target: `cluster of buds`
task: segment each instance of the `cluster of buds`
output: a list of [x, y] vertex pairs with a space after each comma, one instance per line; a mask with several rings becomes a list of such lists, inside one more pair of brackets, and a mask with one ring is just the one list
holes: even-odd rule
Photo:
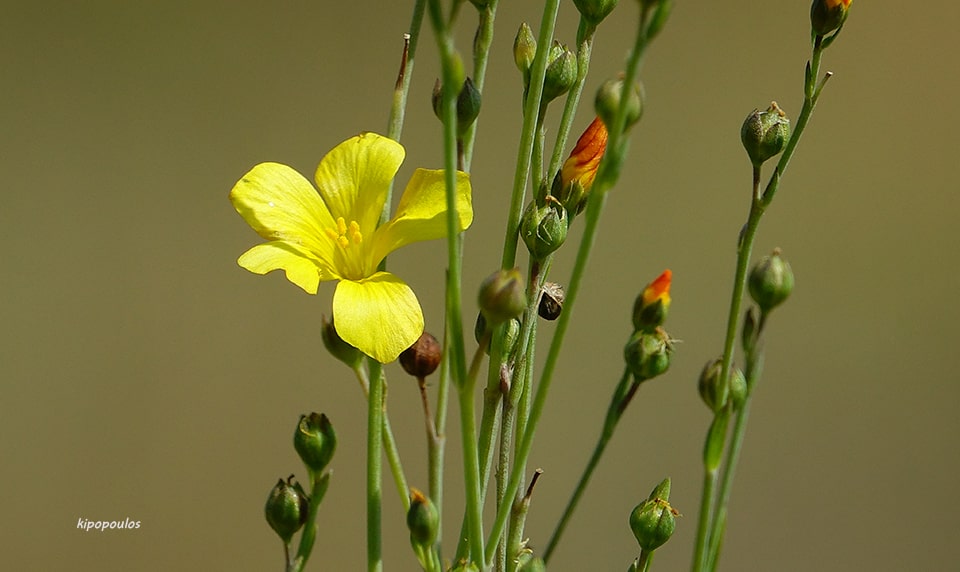
[[669, 293], [673, 273], [668, 269], [646, 286], [635, 301], [633, 315], [634, 332], [624, 348], [624, 358], [636, 381], [641, 382], [662, 374], [669, 368], [673, 347], [673, 340], [661, 327], [666, 318], [671, 301]]

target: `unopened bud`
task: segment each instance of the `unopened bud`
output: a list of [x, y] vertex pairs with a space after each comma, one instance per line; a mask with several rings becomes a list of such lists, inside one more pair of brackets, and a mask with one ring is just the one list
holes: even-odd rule
[[[518, 347], [519, 337], [521, 326], [520, 320], [516, 318], [512, 318], [505, 323], [502, 341], [502, 355], [505, 359], [511, 357]], [[475, 339], [479, 345], [483, 337], [488, 332], [488, 324], [482, 312], [479, 312], [475, 326]], [[490, 348], [488, 344], [485, 352], [488, 356], [490, 353]]]
[[538, 201], [532, 201], [528, 206], [520, 222], [520, 234], [532, 257], [537, 260], [541, 260], [558, 249], [566, 239], [568, 226], [566, 211], [562, 205], [549, 194], [543, 205], [538, 205]]
[[772, 102], [770, 107], [765, 111], [754, 110], [744, 121], [741, 130], [741, 141], [754, 166], [758, 167], [767, 160], [783, 151], [790, 137], [790, 122], [786, 115], [776, 102]]
[[527, 300], [523, 278], [518, 268], [507, 270], [499, 270], [486, 278], [481, 284], [478, 297], [478, 304], [490, 327], [521, 315], [527, 306]]
[[653, 332], [636, 331], [631, 337], [624, 349], [624, 360], [637, 381], [644, 381], [653, 378], [666, 372], [670, 364], [672, 352], [672, 341], [666, 332], [658, 328]]
[[546, 572], [546, 566], [544, 560], [539, 557], [525, 557], [517, 569], [517, 572]]
[[670, 289], [672, 278], [672, 273], [670, 269], [666, 269], [663, 273], [646, 286], [642, 293], [636, 299], [632, 315], [634, 328], [638, 331], [652, 331], [663, 324], [667, 316], [671, 302]]
[[298, 425], [293, 437], [294, 447], [304, 464], [312, 471], [319, 473], [328, 465], [334, 454], [337, 443], [336, 434], [332, 425], [326, 415], [313, 412], [309, 415], [301, 415]]
[[416, 547], [431, 547], [436, 539], [439, 527], [439, 514], [433, 503], [421, 492], [415, 488], [411, 488], [411, 503], [407, 515], [407, 524], [410, 531], [411, 544]]
[[582, 134], [556, 177], [554, 193], [563, 204], [572, 217], [579, 214], [584, 208], [601, 160], [605, 152], [608, 137], [608, 133], [604, 122], [597, 116]]
[[[624, 82], [623, 78], [609, 79], [602, 84], [597, 93], [595, 101], [596, 112], [605, 124], [608, 130], [612, 129], [614, 120], [621, 105], [621, 98]], [[641, 84], [637, 82], [627, 92], [627, 97], [625, 113], [626, 115], [624, 129], [628, 129], [641, 118], [643, 107], [643, 92]]]
[[668, 477], [658, 485], [651, 494], [649, 498], [637, 506], [632, 512], [629, 520], [631, 528], [642, 550], [648, 552], [655, 550], [669, 540], [675, 530], [676, 518], [680, 514], [669, 505], [670, 480]]
[[410, 347], [402, 352], [399, 357], [399, 361], [404, 370], [410, 375], [419, 378], [425, 378], [434, 372], [439, 365], [442, 355], [442, 349], [436, 338], [428, 332], [423, 332], [416, 342]]
[[528, 24], [524, 22], [521, 24], [514, 41], [513, 51], [514, 59], [516, 65], [526, 79], [529, 74], [537, 49], [537, 43], [532, 31]]
[[747, 388], [745, 378], [742, 371], [735, 366], [731, 366], [731, 371], [725, 383], [722, 379], [722, 358], [717, 358], [707, 362], [700, 375], [698, 382], [699, 394], [704, 402], [714, 413], [718, 413], [725, 408], [731, 399], [734, 409], [739, 409], [745, 399]]
[[564, 45], [555, 40], [550, 51], [544, 79], [542, 102], [544, 104], [569, 91], [576, 82], [578, 71], [578, 66], [576, 55]]
[[321, 335], [323, 343], [325, 347], [331, 355], [351, 368], [354, 369], [358, 366], [363, 358], [362, 352], [342, 339], [337, 332], [333, 320], [327, 321], [326, 316], [321, 316]]
[[852, 0], [814, 0], [811, 6], [810, 18], [813, 32], [817, 35], [824, 36], [840, 28], [846, 20]]
[[543, 288], [539, 305], [538, 310], [539, 315], [546, 320], [551, 321], [556, 320], [562, 312], [562, 308], [565, 297], [565, 292], [563, 288], [560, 284], [553, 282], [545, 282]]
[[595, 26], [608, 16], [617, 5], [617, 0], [574, 0], [574, 3], [584, 20]]
[[772, 254], [761, 259], [752, 269], [748, 281], [749, 289], [751, 296], [760, 308], [762, 313], [767, 313], [787, 299], [792, 291], [794, 284], [794, 277], [791, 267], [780, 255], [780, 249], [775, 249]]
[[306, 521], [309, 511], [309, 501], [292, 475], [285, 481], [281, 478], [271, 491], [265, 505], [265, 516], [268, 523], [274, 531], [278, 534], [285, 544], [289, 544], [292, 537], [302, 526]]
[[[481, 107], [481, 94], [476, 88], [471, 78], [467, 77], [464, 81], [457, 97], [456, 106], [457, 129], [458, 135], [462, 136], [478, 117]], [[442, 106], [443, 89], [442, 85], [438, 79], [434, 86], [431, 99], [433, 109], [436, 116], [442, 120]]]

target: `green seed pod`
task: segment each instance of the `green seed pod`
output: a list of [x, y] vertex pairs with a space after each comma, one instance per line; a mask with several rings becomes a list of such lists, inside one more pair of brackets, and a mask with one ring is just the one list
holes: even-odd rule
[[783, 151], [790, 137], [790, 121], [776, 103], [772, 102], [770, 107], [765, 111], [755, 110], [749, 114], [743, 123], [741, 130], [741, 141], [753, 165], [758, 168], [767, 160]]
[[336, 434], [332, 425], [326, 415], [313, 412], [309, 416], [301, 415], [298, 425], [293, 437], [294, 447], [307, 468], [317, 473], [321, 472], [328, 465], [334, 454], [337, 442]]
[[498, 270], [486, 278], [481, 284], [478, 297], [478, 304], [489, 325], [494, 325], [519, 316], [523, 313], [527, 305], [527, 297], [525, 291], [524, 281], [519, 269], [515, 268], [510, 270]]
[[672, 347], [671, 338], [660, 328], [653, 332], [638, 331], [633, 334], [624, 349], [624, 359], [637, 381], [644, 381], [653, 378], [667, 371], [671, 362]]
[[528, 205], [520, 223], [520, 234], [532, 257], [537, 260], [541, 260], [558, 249], [566, 239], [568, 226], [566, 211], [562, 205], [550, 196], [543, 206], [538, 206], [535, 200]]
[[652, 551], [661, 546], [671, 537], [675, 529], [675, 519], [678, 515], [677, 511], [670, 506], [669, 500], [670, 481], [668, 477], [654, 489], [649, 498], [637, 506], [631, 513], [629, 520], [630, 526], [642, 550], [646, 552]]
[[750, 295], [760, 308], [762, 314], [766, 314], [786, 300], [791, 293], [794, 286], [794, 276], [790, 265], [781, 256], [780, 249], [775, 249], [772, 254], [761, 259], [752, 269], [748, 281]]
[[265, 505], [265, 516], [268, 523], [285, 544], [289, 544], [292, 537], [302, 526], [306, 521], [309, 511], [309, 501], [291, 474], [286, 481], [279, 479], [277, 484], [272, 488]]
[[726, 406], [729, 395], [729, 386], [726, 384], [721, 384], [722, 360], [720, 357], [707, 362], [704, 367], [700, 375], [698, 382], [698, 390], [701, 398], [711, 411], [716, 412], [721, 410]]

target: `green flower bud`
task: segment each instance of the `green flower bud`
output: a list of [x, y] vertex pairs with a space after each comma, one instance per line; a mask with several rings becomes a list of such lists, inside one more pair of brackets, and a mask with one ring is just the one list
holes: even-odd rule
[[746, 396], [746, 382], [743, 373], [739, 368], [733, 367], [731, 372], [725, 384], [721, 384], [722, 358], [717, 358], [707, 362], [700, 375], [698, 383], [698, 390], [703, 401], [716, 415], [728, 405], [728, 400], [732, 399], [734, 408], [738, 409], [742, 404]]
[[524, 22], [521, 24], [514, 41], [513, 51], [514, 59], [516, 65], [523, 75], [526, 81], [536, 53], [537, 47], [537, 43], [532, 31], [528, 24]]
[[824, 36], [840, 28], [846, 20], [852, 0], [814, 0], [811, 6], [810, 18], [813, 32], [817, 35]]
[[416, 342], [410, 347], [402, 352], [399, 357], [399, 361], [404, 370], [410, 375], [419, 378], [425, 378], [434, 372], [439, 365], [442, 355], [442, 350], [441, 346], [435, 337], [427, 332], [423, 332]]
[[[613, 122], [621, 103], [621, 95], [624, 83], [623, 78], [609, 79], [602, 84], [597, 93], [595, 101], [595, 110], [609, 131], [613, 129]], [[643, 109], [643, 90], [641, 85], [638, 81], [627, 93], [625, 129], [628, 129], [640, 119]]]
[[363, 354], [360, 350], [344, 341], [339, 335], [336, 330], [332, 319], [328, 322], [325, 316], [321, 316], [321, 335], [323, 343], [326, 348], [331, 355], [351, 368], [354, 369], [358, 366], [363, 358]]
[[752, 269], [748, 281], [749, 289], [751, 296], [760, 308], [762, 314], [766, 314], [788, 298], [794, 286], [794, 277], [791, 267], [780, 255], [780, 249], [775, 249], [772, 254], [761, 259]]
[[583, 19], [593, 26], [597, 25], [608, 16], [617, 5], [617, 0], [573, 0]]
[[767, 160], [783, 151], [790, 137], [790, 122], [783, 111], [778, 106], [776, 102], [772, 102], [770, 107], [765, 111], [755, 110], [748, 115], [741, 128], [741, 141], [754, 166], [758, 167]]
[[468, 561], [460, 561], [448, 572], [480, 572], [476, 564]]
[[726, 405], [729, 395], [729, 386], [726, 384], [721, 384], [722, 360], [720, 357], [707, 362], [700, 375], [698, 382], [698, 389], [701, 398], [711, 411], [716, 412], [722, 410]]
[[298, 425], [293, 437], [295, 449], [307, 468], [319, 474], [328, 465], [334, 454], [337, 442], [336, 434], [332, 425], [326, 415], [313, 412], [309, 416], [301, 415]]
[[669, 268], [647, 285], [635, 301], [632, 318], [635, 331], [653, 331], [664, 323], [668, 313], [671, 302], [670, 291], [672, 280], [672, 273]]
[[268, 523], [285, 544], [289, 544], [292, 537], [302, 526], [306, 521], [309, 511], [309, 501], [292, 475], [285, 481], [281, 478], [270, 493], [265, 505], [265, 516]]
[[669, 368], [672, 351], [672, 342], [666, 332], [659, 328], [653, 332], [638, 331], [633, 334], [624, 349], [624, 359], [637, 381], [644, 381], [662, 374]]
[[415, 488], [411, 488], [411, 504], [407, 514], [407, 524], [410, 531], [411, 544], [415, 547], [431, 547], [436, 539], [439, 527], [439, 514], [433, 503], [421, 492]]
[[575, 83], [578, 75], [578, 65], [576, 55], [564, 45], [554, 39], [548, 59], [548, 63], [545, 74], [542, 98], [542, 103], [544, 104], [569, 91]]
[[538, 309], [539, 315], [546, 320], [551, 321], [556, 320], [562, 312], [562, 308], [565, 297], [565, 292], [563, 288], [560, 284], [553, 282], [546, 282], [544, 285]]
[[520, 223], [520, 234], [532, 257], [537, 260], [541, 260], [558, 249], [566, 239], [568, 226], [566, 211], [562, 205], [552, 197], [548, 195], [543, 205], [539, 206], [535, 200], [528, 205]]
[[729, 392], [730, 398], [733, 404], [734, 410], [739, 410], [743, 405], [748, 394], [748, 386], [743, 372], [738, 368], [734, 368], [729, 379]]
[[745, 313], [741, 337], [742, 348], [746, 354], [752, 353], [756, 345], [759, 333], [758, 330], [758, 325], [755, 308], [750, 306]]
[[[467, 77], [463, 83], [456, 102], [457, 129], [458, 135], [462, 136], [474, 122], [480, 113], [481, 103], [481, 94], [476, 88], [471, 78]], [[442, 106], [443, 87], [438, 79], [435, 83], [431, 98], [432, 107], [436, 116], [442, 120]]]
[[[503, 357], [511, 357], [516, 350], [518, 345], [521, 326], [520, 319], [513, 318], [505, 323], [503, 337]], [[476, 342], [480, 343], [483, 337], [487, 332], [487, 321], [482, 312], [479, 311], [474, 330]], [[488, 356], [490, 353], [490, 348], [488, 344], [485, 352]]]
[[632, 512], [629, 519], [630, 526], [636, 538], [641, 549], [646, 552], [652, 551], [663, 545], [672, 535], [675, 529], [675, 520], [679, 513], [671, 507], [668, 501], [670, 485], [669, 478], [661, 482], [648, 499], [637, 506]]
[[478, 297], [478, 304], [489, 325], [494, 325], [519, 316], [523, 313], [527, 305], [527, 300], [523, 278], [518, 268], [508, 270], [499, 270], [486, 278], [481, 284]]
[[530, 557], [525, 559], [517, 569], [517, 572], [546, 572], [546, 566], [544, 560], [539, 557]]

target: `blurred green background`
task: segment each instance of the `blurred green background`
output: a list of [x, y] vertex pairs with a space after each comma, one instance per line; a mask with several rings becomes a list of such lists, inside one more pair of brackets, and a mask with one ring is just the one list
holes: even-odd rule
[[[258, 277], [237, 267], [235, 258], [259, 240], [226, 200], [233, 183], [258, 161], [282, 161], [310, 176], [323, 153], [360, 130], [384, 130], [410, 2], [9, 2], [0, 21], [0, 163], [2, 167], [0, 341], [1, 554], [8, 570], [280, 570], [281, 546], [263, 520], [263, 500], [278, 477], [303, 472], [289, 441], [299, 413], [326, 411], [340, 434], [332, 487], [322, 508], [312, 570], [360, 570], [365, 566], [364, 484], [365, 405], [355, 380], [321, 348], [319, 318], [330, 309], [330, 285], [311, 298], [279, 276]], [[955, 176], [958, 86], [957, 3], [938, 0], [924, 3], [858, 1], [824, 65], [835, 73], [757, 239], [757, 254], [781, 247], [798, 277], [794, 295], [771, 321], [767, 358], [736, 483], [722, 570], [947, 570], [955, 566], [960, 387], [955, 363], [960, 283]], [[588, 455], [619, 372], [632, 301], [644, 284], [668, 266], [675, 272], [670, 332], [681, 339], [670, 374], [643, 387], [620, 427], [555, 560], [554, 571], [623, 570], [637, 553], [626, 516], [663, 476], [673, 477], [673, 504], [684, 514], [673, 540], [657, 553], [658, 570], [688, 569], [700, 495], [700, 448], [709, 417], [694, 386], [702, 363], [720, 353], [737, 240], [748, 204], [750, 169], [737, 137], [745, 114], [775, 99], [793, 118], [800, 111], [803, 64], [808, 56], [807, 2], [741, 2], [680, 2], [644, 66], [647, 112], [634, 133], [629, 161], [611, 198], [530, 465], [544, 468], [527, 526], [532, 545], [542, 548]], [[539, 2], [502, 3], [474, 163], [475, 222], [466, 239], [465, 314], [472, 323], [475, 285], [497, 265], [519, 129], [519, 81], [509, 48], [521, 20], [539, 28]], [[428, 105], [437, 67], [433, 36], [425, 27], [404, 134], [408, 158], [397, 179], [403, 184], [415, 166], [440, 167], [439, 126]], [[425, 452], [416, 384], [390, 365], [390, 411], [411, 484], [426, 487]], [[390, 264], [419, 293], [430, 331], [440, 332], [445, 250], [440, 241], [406, 248]], [[591, 120], [590, 97], [599, 83], [619, 70], [631, 41], [636, 4], [625, 0], [600, 29], [577, 133]], [[385, 482], [385, 553], [390, 570], [416, 570], [397, 496]], [[445, 535], [455, 537], [462, 496], [455, 406], [451, 408]], [[78, 519], [142, 521], [140, 530], [98, 533], [76, 530]], [[571, 2], [563, 2], [557, 37], [572, 44], [577, 17]], [[460, 50], [468, 55], [474, 12], [467, 3], [460, 18]], [[565, 281], [582, 225], [578, 224], [554, 274]]]

